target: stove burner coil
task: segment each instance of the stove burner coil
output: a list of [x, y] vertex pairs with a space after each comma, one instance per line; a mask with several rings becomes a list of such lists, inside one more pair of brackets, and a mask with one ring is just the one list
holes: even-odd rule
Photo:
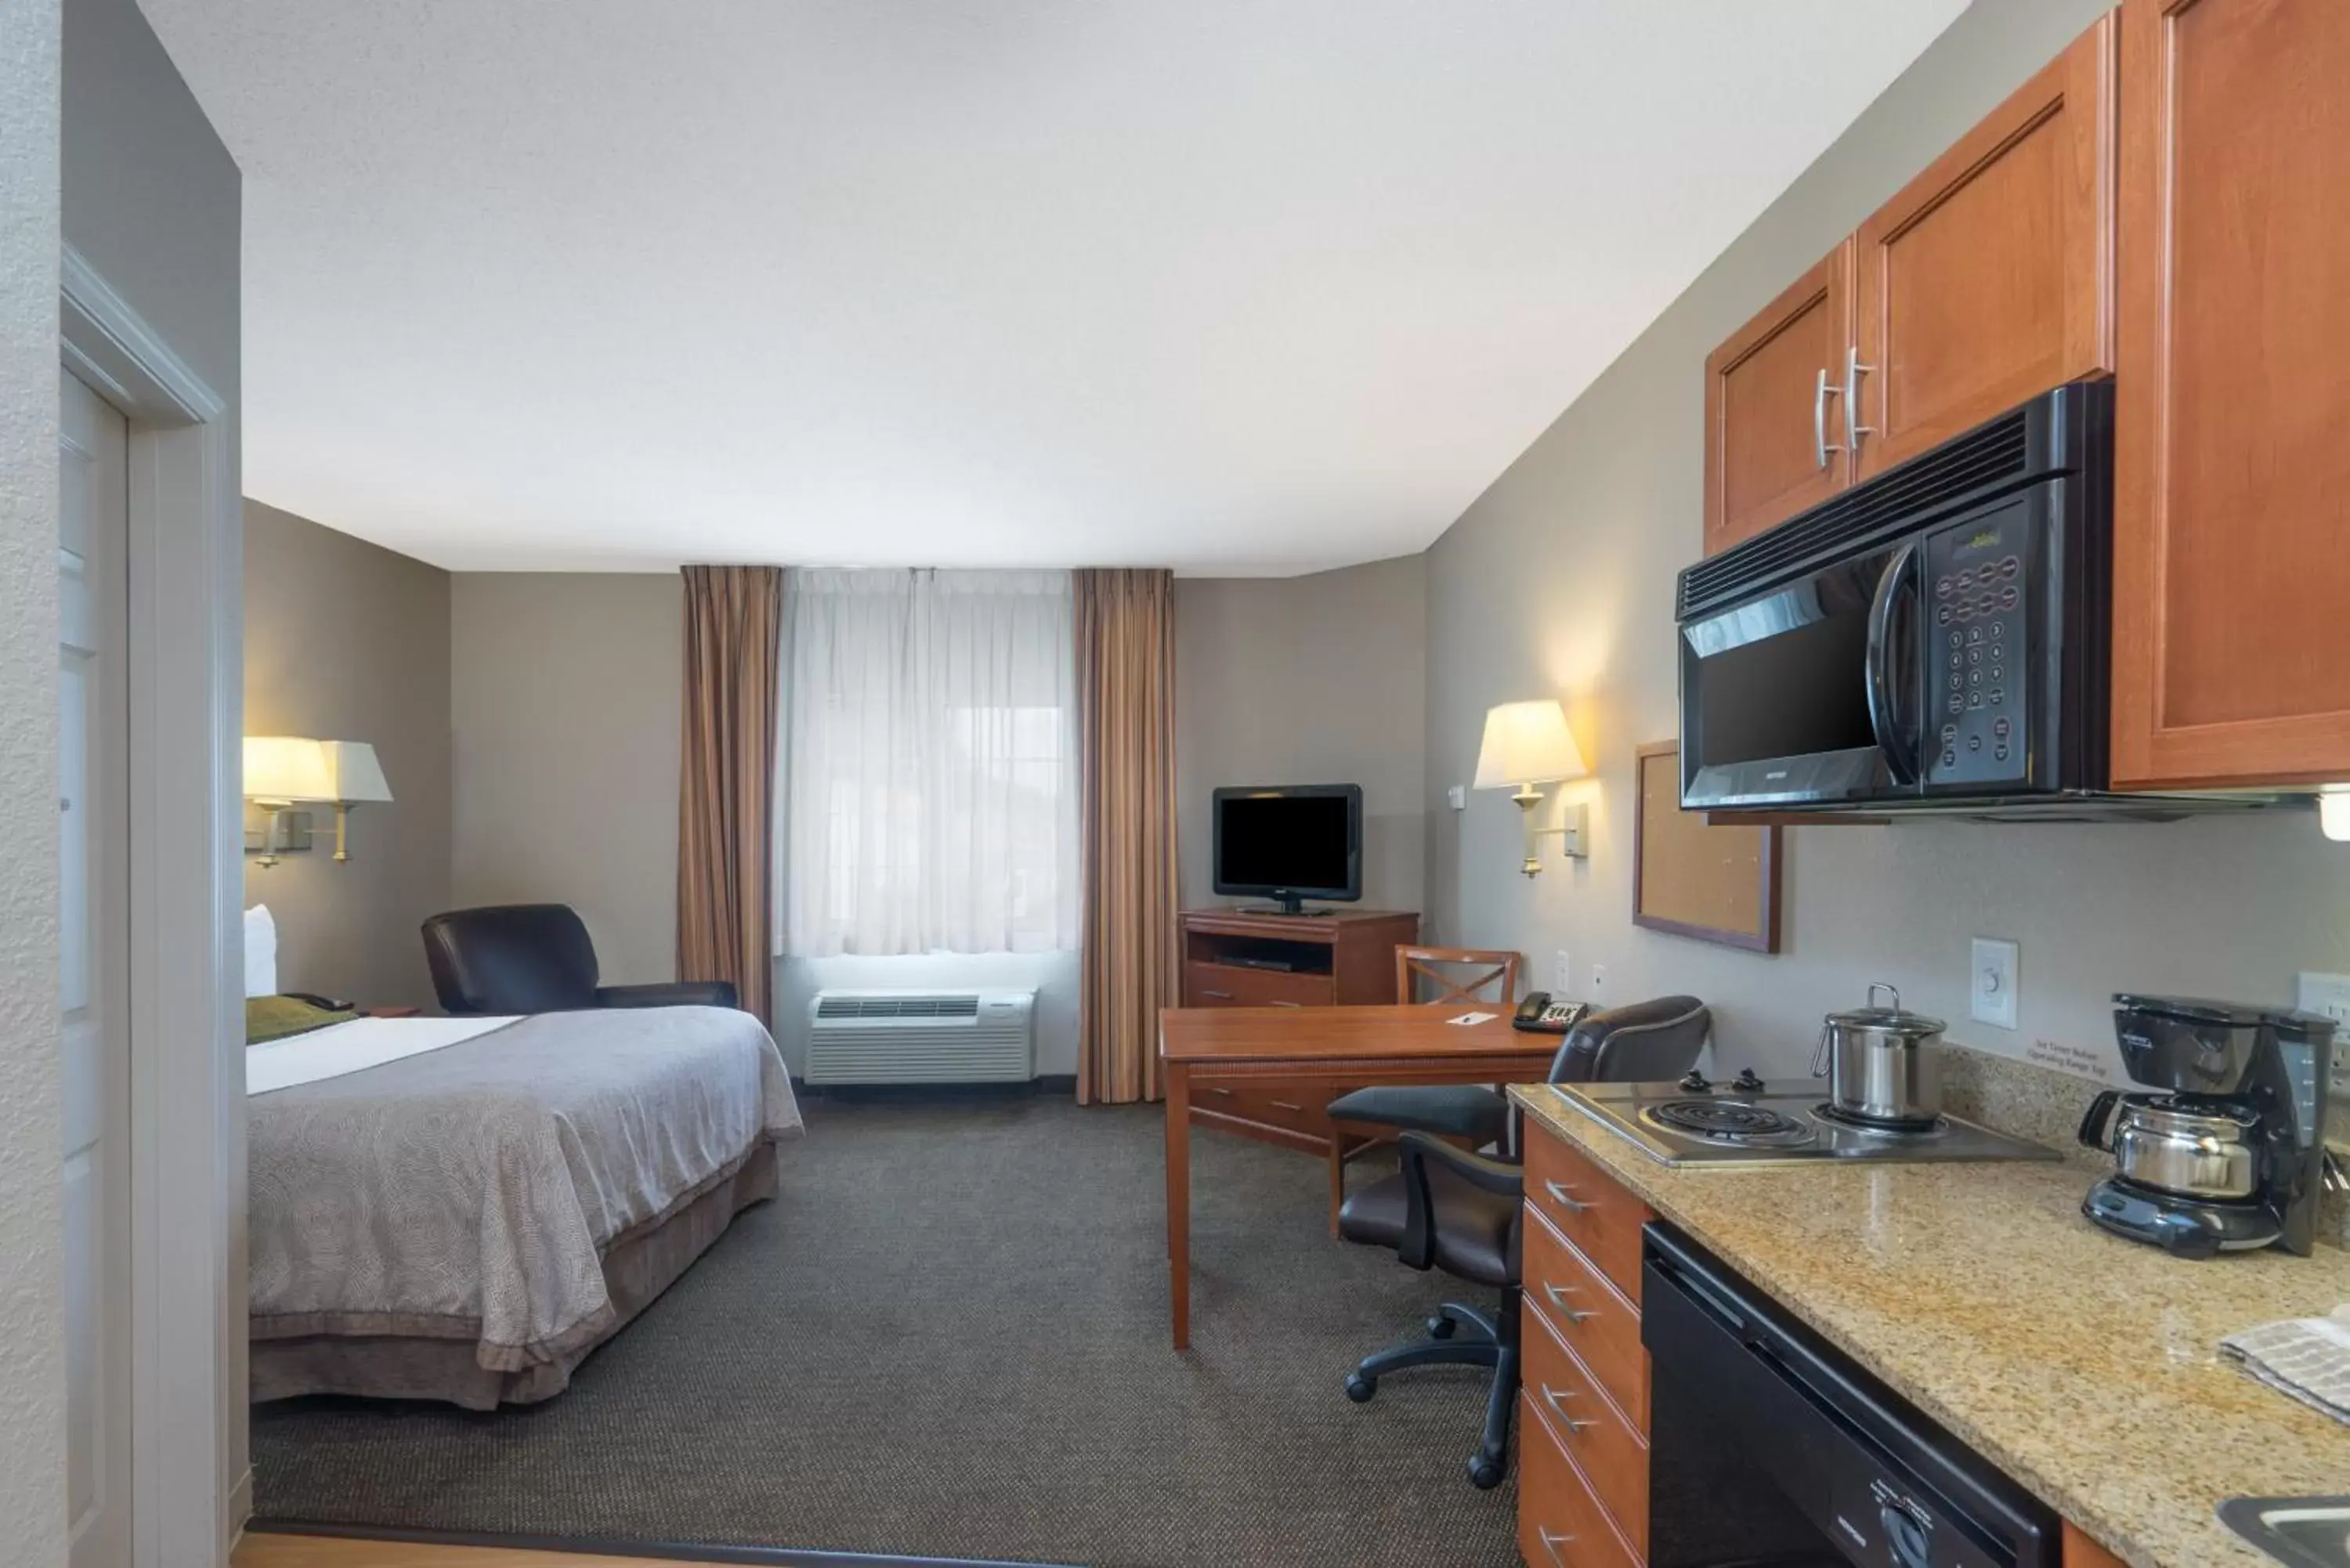
[[1660, 1126], [1717, 1141], [1742, 1144], [1807, 1139], [1810, 1134], [1803, 1126], [1775, 1110], [1735, 1100], [1689, 1099], [1664, 1102], [1652, 1107], [1648, 1114]]

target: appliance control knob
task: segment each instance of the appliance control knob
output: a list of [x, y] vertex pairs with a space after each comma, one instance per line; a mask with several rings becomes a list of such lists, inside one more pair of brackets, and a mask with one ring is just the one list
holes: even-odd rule
[[1733, 1084], [1733, 1087], [1742, 1092], [1753, 1093], [1762, 1091], [1765, 1086], [1763, 1082], [1750, 1065], [1742, 1068]]
[[1880, 1521], [1893, 1563], [1899, 1568], [1929, 1568], [1930, 1546], [1925, 1530], [1910, 1514], [1888, 1503], [1880, 1509]]
[[1712, 1087], [1711, 1084], [1699, 1070], [1693, 1067], [1679, 1081], [1678, 1086], [1685, 1092], [1694, 1094], [1705, 1093]]

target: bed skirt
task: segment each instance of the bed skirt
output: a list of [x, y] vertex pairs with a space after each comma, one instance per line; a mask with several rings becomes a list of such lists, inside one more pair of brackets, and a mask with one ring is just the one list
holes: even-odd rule
[[777, 1189], [775, 1143], [763, 1137], [744, 1157], [698, 1193], [617, 1239], [601, 1255], [602, 1270], [615, 1316], [604, 1334], [556, 1359], [510, 1373], [480, 1366], [473, 1339], [413, 1335], [317, 1334], [253, 1338], [250, 1347], [250, 1398], [254, 1403], [307, 1395], [330, 1394], [384, 1398], [439, 1400], [478, 1410], [545, 1400], [567, 1388], [573, 1369], [603, 1343], [618, 1334], [719, 1239], [741, 1210], [774, 1196]]

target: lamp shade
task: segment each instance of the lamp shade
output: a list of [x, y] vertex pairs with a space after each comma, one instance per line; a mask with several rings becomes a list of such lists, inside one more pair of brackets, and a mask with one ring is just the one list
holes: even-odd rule
[[1558, 701], [1535, 700], [1496, 705], [1487, 714], [1472, 787], [1492, 789], [1584, 776], [1589, 772]]
[[267, 802], [324, 801], [334, 799], [332, 772], [321, 742], [308, 738], [273, 736], [246, 736], [243, 740], [242, 792], [246, 798]]
[[318, 742], [327, 763], [330, 791], [324, 798], [340, 803], [389, 802], [394, 799], [371, 743], [340, 741], [327, 741]]

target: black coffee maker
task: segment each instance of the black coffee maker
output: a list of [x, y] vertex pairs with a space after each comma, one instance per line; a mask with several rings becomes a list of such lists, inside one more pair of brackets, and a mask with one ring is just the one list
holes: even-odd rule
[[2100, 1093], [2079, 1129], [2082, 1143], [2115, 1153], [2116, 1173], [2098, 1182], [2084, 1199], [2084, 1214], [2107, 1230], [2191, 1259], [2278, 1245], [2306, 1256], [2311, 1251], [2324, 1179], [2324, 1129], [2334, 1023], [2317, 1014], [2196, 999], [2120, 994], [2114, 997], [2116, 1025], [2125, 1068], [2133, 1080], [2159, 1093]]

